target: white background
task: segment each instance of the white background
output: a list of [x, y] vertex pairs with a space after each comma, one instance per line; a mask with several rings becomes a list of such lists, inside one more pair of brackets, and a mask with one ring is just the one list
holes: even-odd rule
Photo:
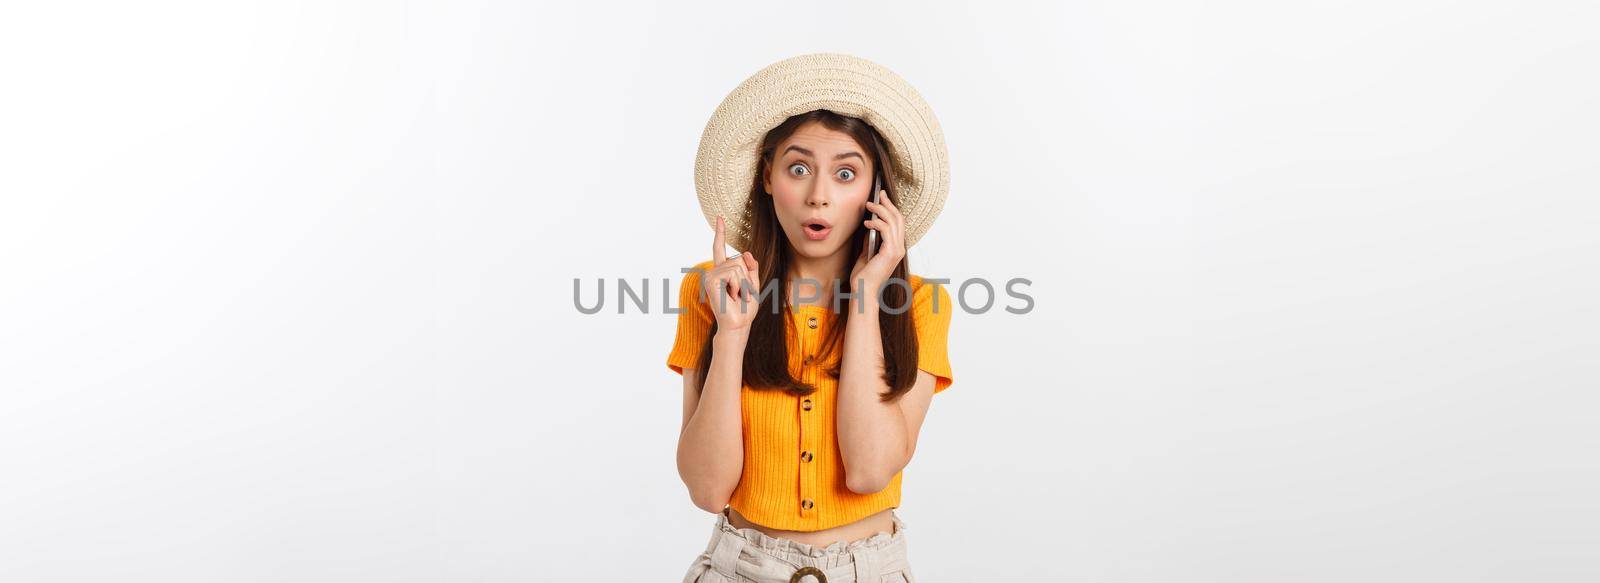
[[[1055, 6], [731, 2], [716, 6], [585, 3], [10, 3], [0, 14], [0, 581], [677, 581], [709, 538], [714, 517], [693, 507], [673, 465], [681, 380], [664, 366], [675, 318], [659, 311], [663, 277], [675, 294], [680, 268], [709, 257], [710, 235], [693, 197], [692, 160], [706, 118], [729, 90], [763, 65], [803, 52], [847, 51], [879, 62], [908, 78], [936, 109], [950, 145], [952, 188], [943, 216], [911, 254], [913, 271], [933, 278], [1031, 278], [1032, 313], [956, 313], [950, 347], [956, 382], [936, 399], [903, 490], [911, 559], [920, 581], [1593, 581], [1600, 577], [1600, 332], [1600, 158], [1599, 9], [1586, 2], [1259, 2], [1207, 3], [1101, 2]], [[652, 313], [581, 315], [572, 304], [572, 280], [652, 279]]]

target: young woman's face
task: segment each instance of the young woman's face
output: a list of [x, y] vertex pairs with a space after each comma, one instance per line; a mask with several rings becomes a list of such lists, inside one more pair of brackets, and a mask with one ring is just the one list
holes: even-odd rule
[[856, 230], [863, 228], [865, 204], [869, 197], [875, 171], [865, 152], [849, 134], [826, 128], [819, 123], [808, 123], [798, 128], [792, 136], [777, 145], [772, 166], [765, 179], [765, 189], [772, 195], [776, 215], [791, 245], [799, 255], [812, 258], [824, 258], [844, 250]]

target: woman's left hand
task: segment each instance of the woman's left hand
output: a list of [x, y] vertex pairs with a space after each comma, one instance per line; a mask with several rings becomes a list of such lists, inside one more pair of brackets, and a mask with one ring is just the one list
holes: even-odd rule
[[[864, 244], [851, 272], [850, 281], [854, 293], [864, 289], [877, 291], [891, 278], [896, 267], [905, 255], [904, 217], [894, 205], [885, 191], [880, 191], [880, 204], [867, 201], [865, 207], [877, 216], [863, 221], [864, 226], [879, 231], [880, 244], [875, 254], [869, 259], [866, 255], [868, 245]], [[859, 280], [865, 288], [856, 287]]]

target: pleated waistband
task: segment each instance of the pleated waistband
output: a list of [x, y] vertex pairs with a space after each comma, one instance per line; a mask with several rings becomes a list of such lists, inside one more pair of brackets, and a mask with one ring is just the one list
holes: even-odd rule
[[[808, 567], [822, 572], [829, 583], [878, 583], [879, 575], [906, 569], [906, 526], [897, 514], [891, 513], [894, 525], [892, 533], [879, 532], [855, 541], [836, 541], [823, 547], [774, 537], [755, 529], [733, 527], [725, 511], [719, 514], [706, 552], [711, 558], [712, 570], [730, 580], [736, 580], [735, 573], [759, 580], [789, 581], [794, 574]], [[811, 581], [815, 575], [804, 580]]]

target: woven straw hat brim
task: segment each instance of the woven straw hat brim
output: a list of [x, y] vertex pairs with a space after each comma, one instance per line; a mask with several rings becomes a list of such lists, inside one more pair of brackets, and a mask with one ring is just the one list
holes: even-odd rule
[[765, 134], [791, 116], [821, 109], [861, 119], [876, 129], [887, 142], [895, 175], [886, 177], [893, 182], [896, 204], [905, 219], [906, 247], [912, 246], [929, 230], [942, 209], [949, 190], [948, 154], [942, 131], [930, 106], [908, 82], [888, 69], [870, 61], [845, 54], [821, 53], [796, 56], [767, 66], [737, 86], [716, 109], [707, 124], [700, 141], [695, 166], [696, 191], [707, 223], [714, 226], [717, 215], [725, 218], [726, 241], [738, 251], [748, 250], [752, 215], [747, 203], [757, 169], [760, 143]]

